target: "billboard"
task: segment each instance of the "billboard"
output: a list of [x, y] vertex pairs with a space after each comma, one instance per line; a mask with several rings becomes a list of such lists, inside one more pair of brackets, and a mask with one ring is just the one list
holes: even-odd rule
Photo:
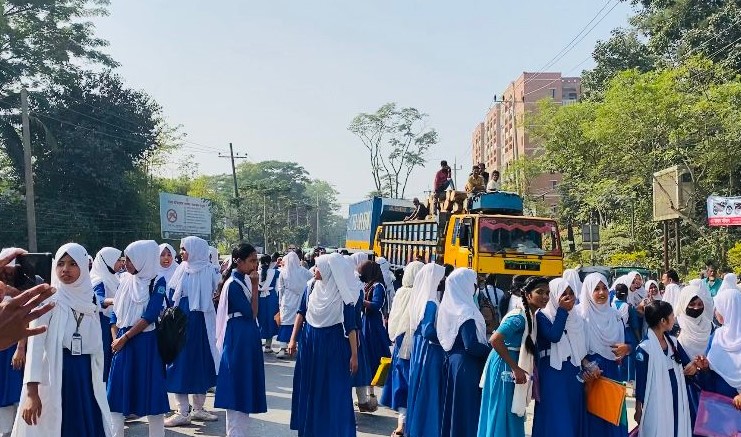
[[160, 209], [161, 235], [163, 239], [170, 239], [175, 240], [190, 236], [197, 236], [207, 240], [211, 240], [211, 221], [210, 202], [204, 199], [169, 193], [160, 192]]
[[741, 226], [741, 197], [730, 197], [710, 196], [707, 201], [708, 226]]

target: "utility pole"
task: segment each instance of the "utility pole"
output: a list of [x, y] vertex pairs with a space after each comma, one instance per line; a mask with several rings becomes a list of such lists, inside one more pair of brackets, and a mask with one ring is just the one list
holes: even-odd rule
[[457, 172], [458, 170], [462, 170], [462, 166], [458, 166], [457, 163], [457, 157], [454, 157], [454, 165], [452, 169], [453, 171], [454, 176], [453, 181], [454, 179], [455, 190], [458, 190], [457, 177]]
[[24, 153], [25, 198], [26, 202], [27, 221], [28, 247], [29, 251], [34, 252], [38, 250], [37, 243], [34, 186], [32, 163], [32, 155], [30, 139], [30, 130], [28, 100], [28, 93], [26, 89], [22, 87], [21, 93], [22, 129], [22, 138]]
[[233, 147], [232, 143], [229, 143], [230, 152], [229, 156], [219, 153], [218, 157], [225, 158], [230, 158], [233, 176], [234, 193], [234, 197], [237, 214], [237, 219], [239, 240], [243, 241], [244, 237], [243, 232], [243, 222], [241, 217], [240, 204], [240, 200], [238, 188], [236, 170], [235, 163], [235, 159], [247, 159], [247, 156], [239, 156], [239, 154], [235, 155], [233, 151]]
[[321, 245], [320, 244], [320, 213], [319, 209], [320, 207], [319, 196], [319, 192], [317, 189], [316, 206], [317, 210], [316, 221], [316, 234], [317, 246]]

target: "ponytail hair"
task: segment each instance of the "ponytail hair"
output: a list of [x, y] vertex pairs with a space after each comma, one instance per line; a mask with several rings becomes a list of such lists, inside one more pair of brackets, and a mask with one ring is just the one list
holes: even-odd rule
[[253, 246], [249, 244], [243, 243], [232, 249], [230, 263], [228, 267], [222, 275], [222, 277], [217, 289], [217, 295], [220, 295], [222, 289], [225, 282], [231, 275], [233, 271], [237, 266], [237, 260], [245, 260], [253, 253], [257, 251]]
[[[530, 306], [527, 299], [527, 295], [531, 295], [532, 293], [539, 285], [544, 284], [548, 285], [549, 281], [548, 278], [542, 277], [528, 277], [522, 288], [521, 297], [528, 326], [528, 332], [532, 333], [533, 327], [533, 320], [534, 314], [531, 313]], [[530, 335], [527, 335], [525, 342], [525, 347], [528, 352], [537, 357], [537, 349]]]

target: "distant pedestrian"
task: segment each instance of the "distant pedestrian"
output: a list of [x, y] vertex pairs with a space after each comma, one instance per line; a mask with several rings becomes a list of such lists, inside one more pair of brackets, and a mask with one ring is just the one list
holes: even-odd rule
[[279, 299], [279, 313], [280, 327], [277, 336], [280, 348], [276, 358], [283, 359], [288, 357], [287, 344], [290, 340], [296, 316], [300, 303], [308, 282], [311, 278], [309, 271], [301, 266], [299, 258], [297, 254], [293, 252], [289, 252], [283, 259], [284, 266], [280, 269], [280, 274], [278, 278], [277, 290]]
[[111, 345], [113, 341], [110, 318], [113, 311], [113, 303], [119, 284], [119, 279], [116, 272], [120, 267], [121, 250], [110, 247], [104, 247], [96, 254], [91, 271], [91, 280], [93, 288], [97, 295], [100, 308], [99, 318], [100, 319], [104, 358], [103, 373], [103, 381], [107, 383], [111, 364], [112, 354]]
[[280, 274], [279, 268], [273, 264], [272, 258], [267, 255], [263, 255], [260, 260], [259, 300], [258, 315], [258, 323], [260, 327], [261, 337], [264, 342], [264, 353], [274, 353], [272, 346], [273, 338], [278, 334], [279, 326], [275, 319], [279, 311], [279, 299], [277, 289], [277, 285]]
[[706, 262], [705, 276], [704, 281], [711, 294], [711, 297], [715, 297], [719, 291], [721, 286], [721, 280], [717, 276], [717, 269], [714, 262], [711, 259]]

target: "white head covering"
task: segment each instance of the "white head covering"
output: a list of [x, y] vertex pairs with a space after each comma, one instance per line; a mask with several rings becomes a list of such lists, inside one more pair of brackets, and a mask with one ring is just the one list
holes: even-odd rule
[[356, 269], [366, 261], [368, 261], [369, 258], [367, 253], [363, 252], [355, 252], [357, 253], [353, 253], [350, 257], [354, 264]]
[[715, 298], [716, 311], [722, 316], [724, 325], [716, 330], [707, 357], [710, 364], [710, 368], [720, 375], [731, 387], [741, 391], [741, 293], [736, 289], [727, 288], [719, 291]]
[[467, 321], [471, 319], [475, 321], [478, 340], [482, 343], [486, 343], [486, 326], [483, 316], [474, 302], [473, 297], [476, 290], [477, 280], [476, 274], [473, 270], [465, 268], [458, 268], [448, 276], [444, 295], [440, 304], [436, 326], [440, 343], [445, 351], [451, 351], [461, 326]]
[[[677, 338], [691, 359], [699, 355], [704, 355], [707, 348], [711, 332], [713, 316], [712, 312], [701, 295], [702, 293], [698, 287], [691, 285], [683, 288], [678, 297], [676, 306], [674, 312], [681, 330]], [[690, 317], [686, 314], [686, 310], [689, 304], [696, 296], [703, 300], [704, 308], [703, 312], [699, 317], [695, 318]]]
[[[653, 280], [648, 280], [645, 284], [646, 295], [653, 300], [663, 300], [663, 297], [660, 289], [657, 282]], [[657, 294], [655, 296], [651, 296], [649, 290], [651, 285], [652, 285], [656, 286], [657, 290]]]
[[17, 437], [31, 435], [58, 435], [62, 419], [62, 381], [63, 349], [71, 346], [65, 342], [70, 323], [74, 324], [72, 310], [78, 314], [84, 314], [78, 329], [83, 341], [83, 353], [89, 353], [91, 370], [90, 376], [95, 400], [99, 408], [106, 437], [112, 435], [108, 418], [110, 414], [103, 377], [103, 350], [100, 321], [97, 314], [98, 306], [93, 302], [94, 298], [88, 265], [89, 263], [87, 251], [77, 243], [68, 243], [59, 248], [54, 259], [58, 262], [66, 253], [74, 260], [80, 271], [80, 277], [71, 284], [63, 284], [56, 274], [56, 262], [52, 270], [52, 281], [57, 290], [51, 299], [56, 302], [56, 306], [47, 314], [29, 324], [33, 327], [48, 324], [48, 329], [44, 334], [29, 337], [21, 400], [27, 396], [27, 382], [39, 382], [38, 392], [44, 409], [36, 425], [27, 425], [19, 411], [16, 416], [12, 435]]
[[647, 297], [647, 293], [645, 285], [635, 290], [631, 290], [632, 283], [636, 276], [642, 277], [638, 271], [631, 271], [626, 275], [625, 281], [625, 285], [629, 288], [628, 302], [636, 306], [644, 299]]
[[308, 271], [301, 266], [299, 257], [295, 252], [291, 251], [283, 258], [283, 265], [280, 269], [280, 277], [284, 283], [284, 287], [295, 289], [299, 287], [303, 289], [310, 275]]
[[183, 239], [181, 245], [185, 247], [188, 254], [188, 260], [181, 263], [171, 278], [171, 283], [168, 287], [175, 290], [173, 297], [174, 304], [178, 305], [181, 298], [187, 296], [189, 300], [189, 311], [215, 312], [212, 299], [217, 283], [216, 277], [209, 259], [210, 250], [206, 241], [198, 237], [191, 236]]
[[337, 253], [333, 253], [317, 257], [315, 266], [320, 272], [322, 279], [315, 281], [307, 303], [307, 309], [306, 320], [311, 326], [319, 328], [333, 326], [344, 321], [344, 305], [353, 305], [357, 302], [362, 285], [353, 273], [352, 265], [341, 255]]
[[424, 313], [428, 302], [434, 302], [436, 306], [439, 306], [438, 287], [445, 275], [445, 267], [432, 263], [428, 263], [421, 267], [414, 281], [412, 296], [409, 303], [410, 321], [410, 332], [415, 332], [424, 317]]
[[160, 267], [159, 260], [160, 251], [156, 242], [152, 240], [140, 240], [129, 244], [124, 252], [126, 257], [130, 260], [137, 272], [136, 274], [125, 273], [122, 277], [120, 286], [114, 300], [114, 304], [117, 320], [116, 324], [119, 328], [130, 327], [139, 321], [149, 302], [150, 296], [150, 285], [155, 278]]
[[410, 330], [410, 314], [409, 309], [413, 291], [413, 287], [416, 275], [424, 265], [422, 262], [415, 261], [408, 264], [404, 269], [404, 274], [402, 280], [402, 287], [397, 292], [390, 313], [388, 323], [388, 331], [391, 339], [395, 339], [404, 333], [404, 338], [399, 350], [399, 356], [403, 359], [410, 359], [410, 354], [411, 346], [413, 342], [413, 331]]
[[617, 311], [606, 302], [602, 304], [598, 304], [594, 301], [593, 292], [601, 281], [607, 287], [607, 279], [599, 273], [591, 273], [584, 279], [579, 307], [579, 312], [584, 321], [585, 333], [587, 348], [587, 353], [595, 353], [609, 360], [616, 360], [611, 348], [612, 345], [624, 343], [624, 326]]
[[733, 273], [728, 273], [724, 275], [720, 288], [719, 287], [718, 294], [719, 294], [721, 290], [730, 289], [735, 291], [739, 291], [737, 284], [738, 280], [737, 276]]
[[[581, 316], [574, 308], [569, 313], [565, 326], [564, 332], [559, 342], [551, 345], [550, 365], [555, 369], [560, 370], [563, 362], [570, 358], [571, 363], [577, 367], [581, 365], [581, 361], [586, 355], [586, 340], [583, 329], [583, 321]], [[552, 322], [555, 320], [560, 298], [571, 284], [566, 280], [561, 278], [557, 278], [550, 281], [549, 286], [550, 291], [548, 304], [540, 311]]]
[[[706, 309], [707, 313], [711, 320], [714, 316], [715, 305], [709, 289], [706, 282], [701, 279], [692, 279], [689, 285], [699, 288], [698, 296], [702, 299]], [[676, 316], [676, 309], [675, 314]]]
[[576, 298], [577, 304], [579, 301], [579, 294], [581, 290], [582, 286], [582, 282], [578, 273], [576, 269], [566, 269], [563, 273], [562, 278], [566, 280], [574, 293]]
[[[118, 249], [110, 247], [103, 247], [96, 255], [93, 262], [93, 266], [90, 272], [92, 286], [94, 287], [102, 283], [105, 289], [105, 298], [113, 298], [119, 285], [119, 279], [114, 269], [113, 274], [109, 269], [113, 270], [114, 266], [121, 256], [122, 252]], [[110, 306], [102, 311], [106, 316], [110, 316], [114, 308]]]
[[55, 266], [52, 267], [52, 281], [57, 290], [53, 298], [58, 304], [62, 304], [66, 307], [87, 315], [92, 315], [97, 313], [98, 307], [95, 302], [95, 297], [91, 284], [88, 255], [86, 249], [77, 243], [67, 243], [59, 248], [54, 259], [56, 264], [66, 253], [73, 259], [80, 269], [80, 275], [77, 280], [70, 284], [63, 284], [57, 275]]
[[219, 253], [217, 248], [213, 246], [209, 246], [209, 255], [210, 263], [215, 267], [220, 270], [220, 266]]
[[166, 281], [168, 289], [170, 286], [170, 282], [173, 276], [179, 265], [175, 260], [176, 253], [175, 249], [171, 245], [167, 243], [159, 244], [159, 255], [161, 256], [166, 248], [170, 253], [173, 258], [171, 265], [167, 268], [162, 267], [160, 263], [159, 268], [158, 275], [164, 277]]
[[376, 262], [381, 268], [383, 275], [386, 289], [389, 293], [393, 293], [395, 289], [393, 284], [394, 280], [394, 277], [390, 270], [390, 264], [386, 258], [382, 257], [376, 258]]

